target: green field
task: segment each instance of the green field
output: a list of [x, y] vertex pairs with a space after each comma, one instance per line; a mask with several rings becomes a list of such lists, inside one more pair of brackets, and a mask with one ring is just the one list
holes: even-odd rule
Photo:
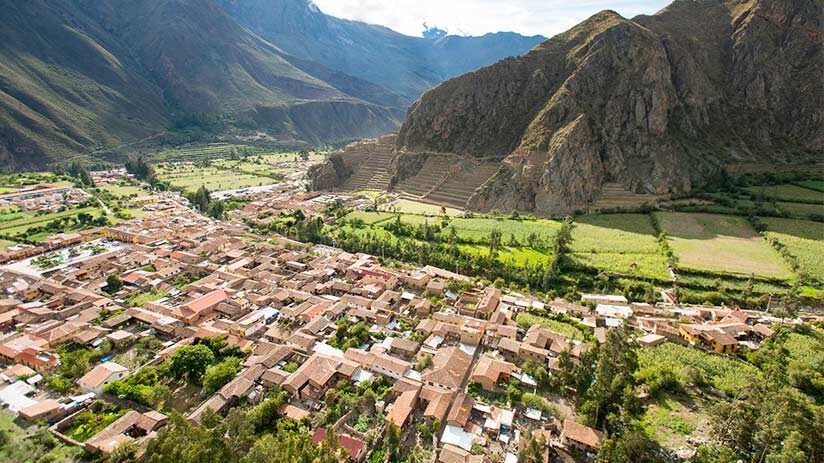
[[385, 221], [395, 217], [397, 215], [387, 212], [376, 212], [356, 211], [347, 215], [346, 218], [348, 221], [357, 220], [363, 221], [366, 225], [370, 225]]
[[216, 167], [200, 167], [190, 164], [173, 164], [159, 167], [156, 169], [159, 179], [183, 190], [193, 192], [203, 186], [212, 191], [218, 191], [238, 189], [255, 186], [270, 185], [279, 181], [270, 177], [241, 173]]
[[573, 261], [579, 265], [635, 276], [660, 279], [668, 279], [667, 261], [664, 255], [660, 252], [655, 231], [649, 216], [641, 214], [606, 214], [580, 217], [576, 219], [571, 248]]
[[[24, 233], [32, 227], [45, 225], [54, 220], [69, 217], [75, 217], [81, 213], [87, 213], [96, 217], [100, 215], [101, 211], [99, 208], [89, 207], [90, 208], [71, 209], [66, 211], [39, 215], [27, 213], [13, 213], [0, 216], [0, 234], [12, 236]], [[45, 234], [41, 233], [27, 238], [37, 241], [45, 238]], [[11, 220], [5, 220], [12, 217]]]
[[570, 256], [576, 264], [597, 269], [644, 278], [652, 278], [660, 280], [669, 279], [667, 259], [662, 254], [642, 253], [575, 253]]
[[762, 222], [767, 225], [766, 235], [784, 245], [792, 256], [794, 256], [802, 270], [817, 281], [824, 282], [824, 224], [810, 221], [776, 218], [760, 218]]
[[571, 339], [576, 340], [583, 341], [587, 340], [587, 334], [578, 327], [572, 324], [561, 321], [522, 312], [517, 315], [516, 321], [521, 328], [528, 329], [528, 327], [537, 324], [542, 325], [557, 333], [561, 334]]
[[781, 212], [797, 217], [807, 217], [814, 215], [824, 216], [824, 205], [816, 204], [784, 202], [777, 202], [776, 205]]
[[502, 242], [509, 246], [513, 236], [520, 245], [528, 245], [531, 236], [535, 238], [537, 244], [549, 244], [560, 226], [558, 222], [550, 220], [518, 220], [483, 218], [455, 218], [450, 222], [450, 226], [442, 232], [445, 236], [450, 233], [449, 228], [454, 227], [460, 240], [466, 242], [485, 244], [489, 243], [490, 236], [493, 230], [499, 230], [502, 234]]
[[754, 195], [759, 195], [771, 199], [793, 202], [809, 202], [824, 203], [824, 193], [795, 185], [770, 185], [766, 186], [756, 186], [744, 188], [746, 191]]
[[731, 396], [741, 390], [744, 386], [760, 377], [760, 370], [749, 364], [722, 356], [704, 352], [700, 350], [667, 342], [661, 345], [650, 348], [642, 348], [638, 350], [639, 367], [637, 375], [644, 382], [656, 377], [662, 370], [666, 369], [674, 372], [682, 384], [694, 383], [700, 378], [699, 382], [706, 382], [715, 388]]
[[[442, 210], [441, 206], [402, 199], [384, 206], [382, 209], [395, 211], [408, 214], [433, 215], [442, 215]], [[453, 208], [446, 207], [446, 214], [453, 217], [463, 215], [463, 211]]]
[[824, 180], [809, 180], [805, 181], [794, 182], [795, 184], [801, 187], [821, 192], [824, 192]]
[[121, 185], [105, 185], [100, 188], [109, 192], [113, 195], [124, 198], [145, 196], [150, 193], [141, 187], [134, 185]]
[[754, 274], [759, 276], [792, 279], [793, 275], [789, 267], [778, 253], [741, 217], [700, 213], [655, 213], [661, 227], [669, 236], [670, 244], [679, 259], [679, 267], [707, 271], [746, 275]]

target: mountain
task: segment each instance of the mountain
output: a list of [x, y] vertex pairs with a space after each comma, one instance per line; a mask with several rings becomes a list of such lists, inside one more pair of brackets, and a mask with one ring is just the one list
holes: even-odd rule
[[477, 37], [445, 36], [438, 34], [428, 38], [406, 36], [385, 27], [341, 19], [326, 15], [311, 0], [220, 0], [225, 10], [247, 28], [296, 57], [320, 63], [339, 71], [380, 85], [403, 97], [410, 103], [418, 98], [422, 93], [447, 79], [495, 62], [505, 57], [523, 54], [546, 38], [538, 36], [528, 37], [513, 33], [496, 33]]
[[[67, 158], [106, 151], [182, 129], [198, 134], [263, 138], [269, 142], [295, 146], [374, 136], [397, 130], [408, 106], [423, 90], [442, 81], [433, 74], [422, 83], [418, 94], [403, 96], [381, 84], [381, 79], [365, 79], [341, 69], [321, 56], [297, 55], [259, 36], [227, 13], [218, 0], [85, 0], [0, 0], [4, 16], [0, 36], [0, 158], [3, 170], [37, 169]], [[303, 20], [299, 11], [288, 11], [290, 17], [267, 18], [295, 26], [289, 31], [294, 42], [313, 42], [315, 25]], [[477, 43], [490, 48], [481, 53], [492, 62], [505, 56], [503, 48], [486, 42]], [[405, 36], [374, 26], [352, 23], [352, 27], [383, 31], [388, 40]], [[390, 54], [392, 45], [380, 45], [381, 36], [376, 36], [374, 46]], [[425, 64], [404, 70], [411, 74], [425, 71]], [[322, 15], [325, 22], [339, 21]]]
[[399, 133], [397, 144], [400, 155], [391, 174], [401, 180], [415, 174], [398, 166], [423, 164], [403, 161], [404, 157], [420, 157], [422, 153], [452, 153], [480, 160], [501, 160], [501, 168], [469, 200], [470, 208], [533, 211], [548, 214], [564, 214], [586, 209], [601, 196], [605, 183], [618, 183], [631, 192], [660, 194], [684, 192], [707, 183], [728, 163], [755, 162], [803, 162], [824, 155], [824, 8], [819, 0], [679, 0], [654, 15], [626, 19], [611, 11], [601, 12], [570, 30], [547, 41], [521, 57], [509, 59], [448, 81], [427, 93], [413, 105]]

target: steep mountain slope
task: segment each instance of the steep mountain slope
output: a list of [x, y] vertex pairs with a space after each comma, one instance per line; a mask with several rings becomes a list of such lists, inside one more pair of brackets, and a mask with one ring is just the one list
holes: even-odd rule
[[[469, 206], [478, 209], [519, 209], [559, 215], [588, 207], [600, 197], [603, 185], [615, 181], [631, 192], [659, 194], [686, 191], [709, 180], [726, 162], [797, 162], [824, 154], [824, 17], [821, 0], [679, 0], [657, 14], [629, 20], [605, 10], [567, 32], [548, 40], [523, 57], [510, 59], [449, 81], [424, 95], [412, 108], [398, 136], [398, 149], [406, 155], [420, 157], [420, 152], [454, 153], [470, 157], [503, 159], [502, 168], [470, 199]], [[416, 173], [400, 170], [392, 173], [400, 180]]]
[[186, 121], [215, 123], [220, 131], [262, 131], [283, 143], [313, 143], [377, 135], [397, 129], [404, 101], [379, 86], [291, 56], [242, 27], [212, 0], [139, 0], [124, 2], [113, 0], [35, 0], [24, 2], [0, 0], [4, 13], [4, 25], [0, 31], [0, 155], [5, 170], [41, 167], [50, 162], [147, 137]]
[[296, 57], [321, 63], [338, 71], [376, 83], [404, 97], [411, 103], [425, 91], [446, 79], [495, 62], [503, 58], [524, 53], [542, 41], [543, 37], [526, 37], [512, 33], [488, 34], [482, 37], [465, 37], [449, 36], [436, 39], [417, 38], [403, 35], [384, 27], [327, 16], [309, 0], [220, 0], [226, 11], [251, 30]]
[[159, 88], [144, 76], [140, 67], [117, 42], [108, 39], [108, 34], [90, 19], [65, 2], [34, 0], [23, 2], [3, 0], [0, 4], [3, 13], [3, 25], [0, 29], [0, 161], [4, 169], [21, 169], [44, 165], [55, 160], [64, 154], [84, 152], [98, 145], [113, 145], [124, 139], [138, 139], [158, 131], [169, 122]]

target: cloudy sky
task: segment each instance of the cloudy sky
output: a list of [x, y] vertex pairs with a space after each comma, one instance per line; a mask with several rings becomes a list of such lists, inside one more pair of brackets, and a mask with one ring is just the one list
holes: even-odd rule
[[612, 9], [628, 18], [639, 14], [652, 14], [668, 4], [672, 0], [313, 0], [323, 11], [334, 16], [383, 25], [409, 35], [421, 36], [424, 23], [444, 29], [453, 34], [480, 35], [488, 32], [513, 31], [528, 35], [540, 34], [548, 37], [563, 31], [601, 10]]

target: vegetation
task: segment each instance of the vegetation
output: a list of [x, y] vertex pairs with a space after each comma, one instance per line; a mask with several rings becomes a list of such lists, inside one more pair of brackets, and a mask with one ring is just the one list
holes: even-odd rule
[[126, 413], [129, 410], [121, 409], [104, 403], [98, 410], [88, 409], [79, 413], [73, 420], [70, 427], [64, 431], [65, 435], [79, 442], [84, 442], [97, 434]]

